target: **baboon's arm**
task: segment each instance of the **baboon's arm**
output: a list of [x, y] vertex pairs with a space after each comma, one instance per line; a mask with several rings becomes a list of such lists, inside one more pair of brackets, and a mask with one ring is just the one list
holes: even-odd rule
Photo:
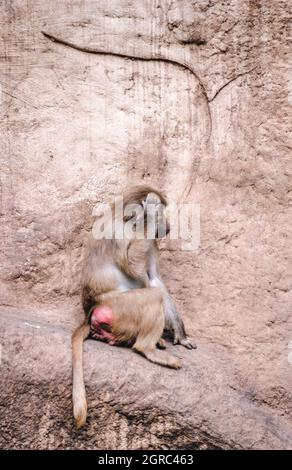
[[156, 253], [152, 253], [150, 257], [149, 265], [148, 269], [149, 283], [150, 287], [159, 287], [163, 290], [164, 294], [165, 325], [167, 330], [172, 331], [174, 336], [173, 340], [174, 344], [180, 344], [184, 346], [189, 349], [196, 348], [195, 342], [190, 341], [187, 337], [185, 329], [184, 324], [166, 287], [160, 275], [158, 267], [158, 261]]

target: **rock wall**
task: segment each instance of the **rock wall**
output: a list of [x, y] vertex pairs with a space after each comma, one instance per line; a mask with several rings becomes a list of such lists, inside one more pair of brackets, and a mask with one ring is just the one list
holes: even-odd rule
[[[230, 0], [146, 0], [82, 1], [6, 0], [0, 4], [0, 140], [1, 144], [0, 205], [1, 228], [0, 277], [2, 377], [1, 447], [101, 448], [105, 441], [96, 441], [96, 427], [102, 415], [111, 411], [110, 430], [121, 428], [114, 408], [124, 409], [126, 405], [116, 398], [114, 381], [121, 385], [120, 360], [128, 361], [136, 393], [127, 385], [127, 419], [113, 441], [113, 448], [208, 447], [242, 447], [291, 448], [291, 366], [288, 359], [292, 330], [291, 310], [292, 290], [291, 136], [288, 124], [291, 117], [292, 80], [288, 62], [290, 1]], [[197, 339], [199, 351], [182, 354], [186, 367], [177, 373], [158, 371], [170, 378], [155, 391], [151, 379], [159, 372], [129, 351], [118, 351], [89, 342], [85, 347], [88, 387], [102, 411], [95, 410], [88, 428], [77, 434], [73, 429], [69, 393], [64, 384], [70, 388], [70, 332], [82, 319], [79, 297], [80, 269], [83, 243], [92, 223], [91, 211], [98, 202], [106, 201], [132, 182], [150, 182], [167, 192], [171, 201], [201, 204], [201, 242], [198, 250], [186, 253], [170, 243], [162, 246], [162, 271], [191, 334]], [[107, 377], [98, 378], [94, 360], [108, 355], [112, 363]], [[148, 400], [139, 392], [145, 367], [149, 372]], [[191, 401], [184, 390], [178, 390], [176, 375], [193, 391]], [[141, 438], [146, 414], [153, 431]], [[139, 427], [129, 428], [131, 403]], [[181, 398], [168, 411], [167, 402], [175, 392]], [[34, 399], [27, 397], [22, 408], [23, 397], [41, 396], [43, 415]], [[210, 390], [203, 408], [199, 404], [207, 383]], [[32, 438], [27, 438], [24, 424], [29, 417]], [[40, 365], [51, 352], [50, 367]], [[163, 425], [155, 425], [154, 415], [158, 416]], [[236, 420], [233, 416], [234, 407], [240, 408]], [[213, 400], [217, 402], [216, 412], [212, 412]], [[189, 420], [183, 415], [191, 408]]]

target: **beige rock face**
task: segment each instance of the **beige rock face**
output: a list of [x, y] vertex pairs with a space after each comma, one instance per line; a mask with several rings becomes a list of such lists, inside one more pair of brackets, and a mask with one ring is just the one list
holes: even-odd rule
[[[291, 135], [289, 131], [292, 97], [292, 78], [289, 68], [289, 19], [292, 9], [289, 1], [232, 0], [226, 1], [151, 0], [147, 1], [14, 1], [1, 3], [0, 32], [1, 251], [0, 256], [1, 346], [0, 447], [5, 448], [292, 448], [291, 372], [292, 338], [292, 284]], [[70, 333], [82, 318], [79, 294], [82, 247], [92, 224], [92, 209], [134, 182], [149, 182], [167, 192], [174, 203], [199, 203], [201, 214], [201, 243], [196, 251], [181, 251], [177, 242], [162, 243], [162, 272], [190, 332], [197, 340], [199, 350], [190, 352], [175, 348], [185, 367], [178, 372], [162, 369], [129, 351], [88, 341], [85, 347], [86, 381], [89, 393], [90, 414], [88, 427], [78, 434], [73, 428], [70, 397]]]

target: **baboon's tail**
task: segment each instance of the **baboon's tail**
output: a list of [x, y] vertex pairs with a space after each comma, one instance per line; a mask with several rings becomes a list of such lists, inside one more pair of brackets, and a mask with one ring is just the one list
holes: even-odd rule
[[78, 429], [84, 425], [86, 421], [87, 413], [87, 409], [86, 394], [83, 375], [83, 342], [88, 336], [90, 329], [90, 325], [86, 322], [76, 329], [72, 337], [72, 361], [73, 383], [73, 389], [72, 393], [73, 403], [73, 413], [76, 423]]

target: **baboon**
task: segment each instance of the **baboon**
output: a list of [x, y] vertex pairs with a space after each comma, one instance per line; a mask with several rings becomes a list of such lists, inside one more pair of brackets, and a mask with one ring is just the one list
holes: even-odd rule
[[[166, 199], [160, 192], [147, 186], [140, 186], [124, 193], [122, 201], [123, 217], [114, 228], [110, 238], [97, 239], [91, 234], [84, 262], [82, 301], [86, 321], [74, 332], [72, 339], [73, 385], [73, 412], [78, 429], [86, 422], [87, 406], [82, 364], [83, 342], [88, 336], [107, 342], [112, 345], [128, 345], [154, 363], [177, 369], [181, 366], [179, 360], [165, 351], [158, 350], [165, 349], [165, 343], [162, 337], [164, 331], [171, 332], [174, 344], [180, 344], [190, 349], [195, 348], [195, 344], [187, 338], [184, 325], [160, 276], [158, 266], [158, 258], [157, 239], [166, 236], [169, 230], [169, 223], [165, 215]], [[105, 233], [108, 228], [107, 224], [112, 224], [112, 217], [114, 213], [114, 222], [118, 221], [112, 205], [105, 219]], [[116, 235], [120, 223], [125, 233], [121, 239]], [[149, 238], [147, 230], [151, 226], [153, 236]], [[126, 232], [127, 224], [130, 224], [130, 233]]]

